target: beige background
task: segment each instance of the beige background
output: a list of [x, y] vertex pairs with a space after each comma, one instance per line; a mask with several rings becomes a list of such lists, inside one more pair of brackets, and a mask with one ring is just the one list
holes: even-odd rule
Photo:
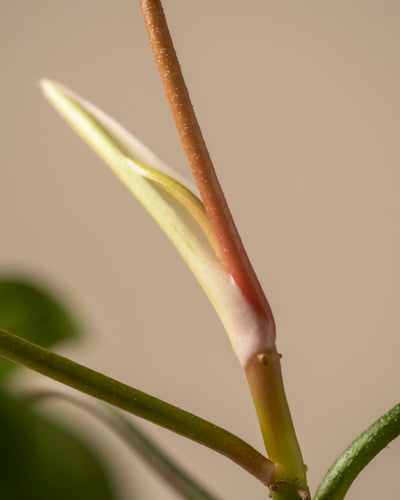
[[[202, 127], [241, 233], [275, 312], [288, 394], [313, 489], [331, 462], [360, 431], [399, 400], [400, 348], [398, 296], [400, 291], [399, 174], [400, 3], [396, 0], [284, 1], [166, 1], [170, 25]], [[58, 79], [109, 112], [182, 173], [189, 175], [153, 61], [136, 0], [0, 0], [1, 127], [0, 210], [0, 269], [15, 270], [43, 279], [64, 293], [80, 312], [88, 334], [81, 345], [59, 348], [70, 357], [216, 422], [263, 449], [243, 375], [211, 306], [171, 245], [129, 193], [59, 119], [41, 96], [35, 82], [42, 76]], [[224, 500], [265, 499], [264, 488], [229, 461], [168, 432], [145, 425], [172, 453]], [[85, 417], [85, 429], [107, 454], [118, 478], [123, 500], [131, 499], [129, 487], [133, 483], [140, 499], [176, 499], [121, 443], [114, 443], [107, 430]], [[348, 500], [398, 500], [399, 441], [377, 458], [351, 489]], [[69, 418], [81, 419], [80, 411], [68, 411]], [[41, 377], [28, 375], [38, 385]]]

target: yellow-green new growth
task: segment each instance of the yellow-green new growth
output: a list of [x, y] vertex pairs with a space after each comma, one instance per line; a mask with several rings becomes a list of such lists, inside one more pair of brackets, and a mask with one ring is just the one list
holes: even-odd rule
[[255, 312], [219, 258], [219, 247], [213, 230], [209, 222], [202, 203], [196, 195], [193, 188], [138, 140], [111, 118], [99, 109], [56, 82], [43, 80], [40, 84], [45, 95], [58, 112], [103, 160], [122, 181], [146, 209], [164, 231], [187, 263], [205, 291], [221, 319], [226, 329], [235, 352], [242, 366], [246, 365], [255, 352], [261, 352], [273, 348], [275, 340], [274, 334], [266, 335], [265, 319]]

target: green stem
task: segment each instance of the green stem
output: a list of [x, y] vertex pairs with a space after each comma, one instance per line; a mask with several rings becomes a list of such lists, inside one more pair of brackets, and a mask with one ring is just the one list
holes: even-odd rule
[[45, 349], [10, 333], [0, 329], [0, 355], [10, 360], [25, 366], [53, 379], [89, 395], [163, 427], [210, 448], [229, 458], [249, 472], [266, 485], [270, 484], [276, 471], [275, 465], [244, 441], [227, 431], [199, 417], [113, 379]]
[[25, 392], [28, 401], [34, 402], [46, 399], [58, 398], [74, 405], [84, 410], [105, 424], [110, 430], [114, 432], [157, 473], [183, 498], [187, 500], [216, 500], [216, 497], [210, 493], [195, 480], [134, 423], [126, 418], [121, 413], [104, 406], [101, 408], [83, 400], [62, 392], [43, 390]]
[[318, 488], [312, 500], [342, 500], [345, 496], [349, 488], [362, 469], [383, 449], [394, 439], [400, 435], [400, 403], [399, 403], [376, 421], [349, 445], [349, 446], [337, 459], [328, 471]]
[[[249, 385], [260, 423], [265, 445], [269, 458], [278, 465], [276, 477], [277, 485], [277, 491], [273, 495], [275, 499], [297, 498], [309, 498], [309, 491], [306, 485], [306, 470], [294, 428], [284, 389], [280, 360], [280, 356], [275, 346], [269, 350], [257, 355], [250, 359], [245, 369]], [[295, 489], [298, 496], [292, 496]]]

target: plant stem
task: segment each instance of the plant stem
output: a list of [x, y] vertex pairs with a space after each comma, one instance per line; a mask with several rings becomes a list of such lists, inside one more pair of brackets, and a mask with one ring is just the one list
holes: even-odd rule
[[253, 475], [265, 485], [269, 485], [273, 479], [276, 471], [276, 466], [248, 444], [233, 434], [195, 415], [115, 380], [66, 358], [45, 349], [17, 336], [0, 329], [0, 355], [57, 381], [163, 427], [210, 448], [229, 458]]
[[257, 312], [264, 315], [268, 321], [270, 329], [274, 331], [275, 325], [271, 309], [245, 250], [234, 222], [216, 174], [196, 117], [173, 44], [160, 0], [140, 0], [141, 7], [154, 54], [167, 97], [183, 147], [191, 168], [209, 219], [219, 242], [222, 259], [231, 275], [245, 296]]
[[[143, 14], [156, 61], [176, 125], [210, 222], [215, 232], [222, 251], [222, 259], [231, 275], [256, 313], [265, 319], [264, 325], [256, 335], [266, 336], [275, 340], [275, 323], [270, 307], [242, 243], [217, 177], [193, 109], [163, 11], [161, 0], [140, 0]], [[294, 490], [298, 498], [309, 496], [307, 487], [302, 488], [306, 481], [305, 467], [295, 433], [283, 386], [279, 357], [273, 342], [272, 347], [266, 352], [254, 352], [250, 360], [244, 366], [262, 430], [268, 454], [277, 458], [280, 483], [273, 497], [285, 500], [291, 498]], [[269, 360], [265, 364], [260, 359]]]
[[394, 439], [400, 435], [400, 403], [399, 403], [376, 421], [350, 444], [348, 448], [340, 455], [328, 471], [318, 488], [313, 499], [316, 500], [342, 500], [345, 496], [350, 486], [358, 475], [374, 457], [390, 443]]
[[[265, 445], [269, 458], [275, 463], [279, 464], [276, 476], [277, 481], [293, 485], [305, 492], [309, 492], [306, 483], [306, 470], [294, 428], [284, 389], [281, 369], [280, 356], [275, 346], [269, 350], [252, 358], [246, 366], [246, 373], [249, 385], [260, 423]], [[276, 493], [275, 498], [283, 499], [287, 497]], [[306, 493], [303, 498], [307, 498]]]

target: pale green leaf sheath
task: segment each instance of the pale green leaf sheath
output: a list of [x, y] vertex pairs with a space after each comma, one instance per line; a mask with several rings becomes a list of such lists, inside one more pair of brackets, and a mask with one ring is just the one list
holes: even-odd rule
[[216, 237], [205, 213], [203, 204], [195, 194], [195, 190], [172, 169], [165, 164], [140, 142], [105, 113], [56, 82], [45, 80], [41, 83], [44, 94], [59, 113], [102, 159], [124, 183], [151, 215], [167, 235], [192, 270], [214, 306], [228, 333], [234, 350], [244, 368], [255, 352], [274, 350], [275, 334], [265, 335], [264, 319], [260, 317], [249, 304], [219, 258], [219, 249]]

